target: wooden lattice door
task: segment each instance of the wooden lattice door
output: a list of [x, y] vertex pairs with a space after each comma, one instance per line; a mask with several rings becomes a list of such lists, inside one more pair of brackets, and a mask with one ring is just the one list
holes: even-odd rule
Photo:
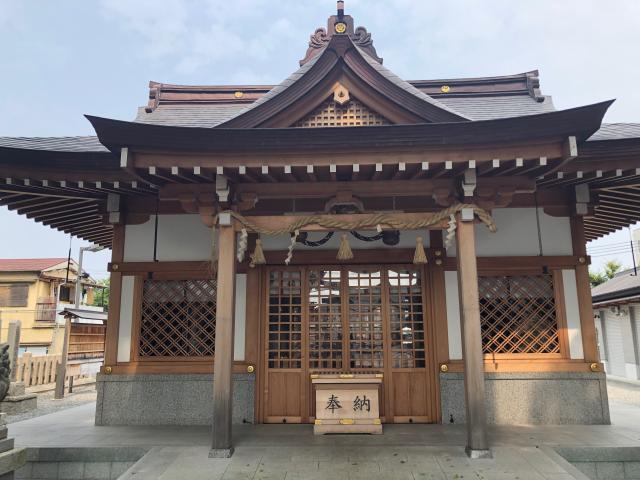
[[305, 422], [314, 418], [313, 390], [308, 376], [318, 373], [379, 373], [384, 376], [380, 396], [381, 414], [385, 422], [436, 422], [435, 375], [431, 352], [422, 268], [406, 267], [301, 267], [297, 269], [273, 269], [268, 272], [268, 292], [266, 317], [264, 419], [266, 423]]
[[305, 413], [305, 370], [303, 362], [307, 355], [303, 340], [303, 307], [303, 271], [298, 269], [269, 270], [268, 277], [268, 298], [266, 304], [266, 347], [265, 356], [266, 368], [265, 391], [265, 423], [300, 423]]
[[393, 421], [397, 423], [409, 422], [427, 423], [436, 421], [435, 394], [435, 380], [432, 366], [429, 360], [431, 356], [429, 338], [428, 319], [426, 315], [424, 288], [421, 269], [399, 267], [387, 269], [385, 278], [389, 321], [390, 346], [389, 350], [390, 400], [392, 405]]

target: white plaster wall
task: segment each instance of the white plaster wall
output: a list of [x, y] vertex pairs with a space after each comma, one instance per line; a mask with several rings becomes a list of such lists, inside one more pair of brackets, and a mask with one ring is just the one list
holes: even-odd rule
[[452, 360], [462, 359], [462, 343], [459, 299], [458, 286], [458, 278], [457, 271], [445, 271], [445, 293], [448, 331], [449, 357]]
[[[493, 210], [492, 215], [498, 229], [496, 233], [491, 233], [484, 224], [476, 224], [475, 227], [477, 256], [526, 256], [540, 255], [539, 247], [535, 208], [504, 208]], [[553, 217], [544, 213], [541, 207], [539, 213], [543, 252], [544, 255], [573, 255], [569, 217]], [[447, 251], [447, 256], [456, 256], [455, 242]]]
[[569, 343], [570, 358], [575, 359], [583, 359], [584, 357], [578, 297], [576, 275], [575, 270], [571, 269], [565, 269], [561, 271], [564, 289], [564, 295]]
[[[415, 248], [416, 244], [416, 237], [422, 236], [425, 248], [429, 246], [429, 234], [427, 230], [421, 230], [417, 231], [401, 231], [399, 244], [395, 246], [386, 246], [381, 240], [369, 242], [359, 240], [350, 234], [348, 234], [349, 244], [353, 250], [361, 249], [402, 248]], [[287, 235], [273, 236], [264, 235], [261, 237], [264, 250], [286, 250], [290, 244], [290, 237]], [[304, 250], [308, 249], [319, 250], [338, 250], [341, 236], [343, 232], [335, 232], [332, 238], [325, 244], [319, 247], [310, 247], [300, 244], [296, 244], [294, 254], [295, 256], [295, 250]], [[324, 238], [325, 232], [309, 232], [309, 240], [314, 241]], [[359, 233], [369, 236], [376, 234], [376, 231], [359, 231]], [[412, 261], [412, 258], [407, 260]]]
[[247, 274], [236, 274], [236, 288], [235, 311], [234, 334], [234, 360], [239, 361], [243, 361], [245, 358], [245, 343], [246, 337], [245, 333], [246, 319], [246, 284]]
[[[212, 230], [203, 224], [199, 215], [159, 215], [158, 225], [157, 258], [160, 261], [192, 261], [207, 260], [211, 257], [212, 235]], [[124, 261], [140, 262], [153, 260], [153, 253], [155, 222], [155, 216], [151, 216], [146, 223], [138, 225], [126, 225], [125, 237]]]
[[117, 362], [127, 362], [131, 361], [131, 349], [132, 327], [133, 303], [135, 276], [123, 276], [122, 279], [119, 323], [118, 334]]

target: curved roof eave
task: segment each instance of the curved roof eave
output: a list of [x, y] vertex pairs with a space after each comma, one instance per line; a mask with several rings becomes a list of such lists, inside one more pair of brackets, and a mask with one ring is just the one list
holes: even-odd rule
[[86, 115], [87, 119], [91, 122], [102, 144], [114, 151], [122, 147], [156, 150], [182, 151], [241, 152], [299, 150], [311, 150], [321, 147], [334, 148], [436, 146], [447, 146], [497, 143], [531, 139], [574, 135], [580, 141], [585, 140], [600, 128], [604, 115], [613, 101], [608, 101], [581, 107], [527, 116], [478, 121], [433, 123], [356, 127], [298, 128], [215, 128], [163, 126], [116, 120]]

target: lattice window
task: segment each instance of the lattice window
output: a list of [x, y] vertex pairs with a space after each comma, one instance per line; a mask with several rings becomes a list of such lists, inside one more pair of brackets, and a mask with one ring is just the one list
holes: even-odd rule
[[384, 367], [382, 296], [382, 275], [380, 271], [348, 271], [349, 331], [350, 367], [367, 369]]
[[301, 303], [302, 295], [302, 277], [300, 271], [272, 271], [269, 278], [268, 355], [268, 368], [302, 368], [302, 307]]
[[419, 271], [404, 269], [388, 270], [390, 321], [392, 364], [393, 368], [425, 368], [425, 335], [422, 294], [421, 276]]
[[533, 276], [488, 276], [479, 278], [479, 290], [483, 348], [484, 353], [507, 353], [511, 354], [534, 353], [560, 353], [553, 282], [551, 275], [537, 275]]
[[310, 270], [309, 278], [309, 369], [342, 369], [342, 340], [343, 336], [342, 327], [341, 302], [341, 272], [337, 270]]
[[344, 105], [340, 105], [335, 102], [332, 97], [306, 117], [295, 123], [292, 127], [303, 128], [334, 127], [387, 125], [391, 123], [385, 118], [376, 112], [372, 110], [357, 100], [353, 99]]
[[206, 280], [164, 281], [146, 280], [143, 289], [139, 351], [140, 357], [201, 357], [214, 355], [216, 307], [216, 280]]

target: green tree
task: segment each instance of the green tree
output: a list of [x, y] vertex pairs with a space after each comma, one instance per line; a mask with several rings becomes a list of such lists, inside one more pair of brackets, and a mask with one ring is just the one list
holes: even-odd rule
[[95, 288], [95, 293], [93, 301], [93, 306], [103, 306], [108, 311], [109, 300], [110, 284], [110, 278], [100, 280], [97, 282], [100, 287]]
[[594, 287], [605, 282], [614, 277], [617, 272], [621, 270], [622, 265], [619, 261], [611, 260], [606, 262], [602, 271], [590, 271], [589, 274], [591, 286]]

